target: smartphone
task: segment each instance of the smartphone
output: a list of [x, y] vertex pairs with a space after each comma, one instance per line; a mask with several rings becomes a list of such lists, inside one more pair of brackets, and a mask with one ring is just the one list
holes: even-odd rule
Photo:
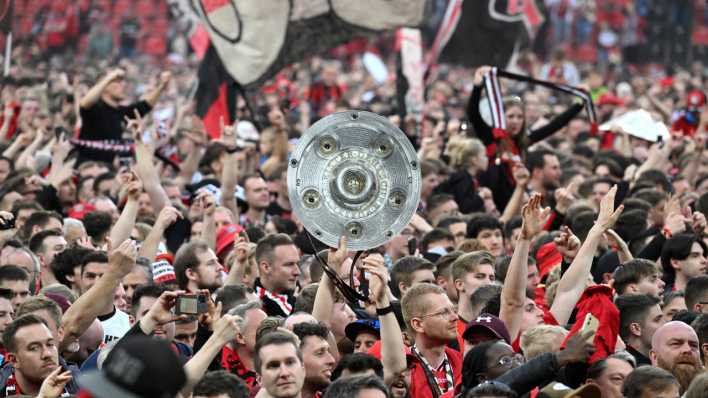
[[132, 158], [130, 157], [120, 157], [119, 160], [119, 167], [120, 169], [125, 168], [130, 169], [131, 165]]
[[617, 191], [615, 197], [614, 203], [614, 207], [616, 210], [618, 206], [622, 204], [627, 195], [629, 191], [629, 183], [626, 181], [621, 181], [621, 182], [617, 184]]
[[175, 314], [180, 315], [184, 314], [189, 315], [196, 315], [206, 313], [208, 310], [207, 296], [202, 294], [182, 294], [177, 297], [175, 308]]
[[581, 332], [585, 332], [587, 330], [592, 330], [593, 332], [589, 338], [588, 337], [589, 341], [593, 341], [597, 330], [599, 326], [599, 320], [591, 313], [587, 313], [585, 317], [582, 325]]
[[416, 255], [415, 254], [417, 247], [417, 240], [414, 238], [410, 238], [408, 241], [408, 251], [410, 256]]

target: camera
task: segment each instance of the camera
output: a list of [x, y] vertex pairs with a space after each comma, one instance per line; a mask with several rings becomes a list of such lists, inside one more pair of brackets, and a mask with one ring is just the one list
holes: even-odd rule
[[177, 297], [175, 308], [175, 314], [180, 315], [184, 314], [187, 315], [196, 315], [206, 313], [208, 310], [207, 296], [203, 294], [184, 294]]
[[0, 231], [5, 230], [10, 230], [15, 228], [15, 221], [14, 217], [5, 218], [1, 216], [0, 217]]

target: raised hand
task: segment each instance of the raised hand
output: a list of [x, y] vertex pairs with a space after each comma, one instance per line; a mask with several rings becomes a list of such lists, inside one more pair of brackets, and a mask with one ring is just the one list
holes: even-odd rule
[[222, 345], [224, 345], [234, 340], [241, 332], [238, 323], [239, 317], [232, 315], [226, 314], [214, 322], [213, 329], [214, 330], [213, 335]]
[[110, 71], [107, 76], [107, 81], [111, 82], [116, 80], [125, 78], [125, 74], [126, 74], [125, 70], [124, 70], [120, 68], [117, 68]]
[[214, 302], [209, 291], [205, 289], [199, 292], [207, 296], [207, 312], [199, 315], [198, 319], [200, 323], [212, 330], [214, 324], [221, 316], [222, 308], [222, 304], [220, 301], [218, 304]]
[[221, 135], [220, 140], [227, 148], [231, 149], [236, 148], [237, 144], [237, 133], [236, 124], [229, 125], [225, 125], [223, 117], [220, 117], [220, 129]]
[[164, 71], [160, 73], [159, 78], [159, 84], [163, 86], [165, 86], [170, 82], [172, 78], [172, 74], [171, 71]]
[[186, 319], [187, 315], [176, 315], [171, 311], [176, 304], [177, 299], [180, 294], [185, 294], [185, 291], [165, 291], [154, 303], [148, 312], [144, 317], [146, 321], [144, 325], [148, 330], [146, 333], [151, 334], [155, 329], [158, 326], [173, 322], [179, 319]]
[[570, 262], [574, 259], [578, 252], [580, 248], [581, 244], [580, 239], [574, 235], [568, 226], [562, 226], [560, 230], [561, 231], [560, 235], [554, 238], [554, 242], [558, 251], [562, 255], [565, 260]]
[[516, 163], [513, 167], [512, 173], [517, 186], [524, 188], [526, 187], [530, 178], [530, 174], [527, 168], [521, 163]]
[[164, 230], [176, 222], [177, 219], [182, 218], [182, 215], [179, 210], [172, 206], [165, 206], [160, 212], [154, 225]]
[[123, 242], [114, 250], [109, 255], [109, 266], [116, 270], [120, 275], [124, 276], [131, 272], [135, 264], [138, 254], [137, 244], [132, 240], [128, 239]]
[[369, 287], [370, 295], [369, 300], [381, 306], [382, 305], [387, 306], [388, 302], [388, 288], [389, 276], [384, 264], [384, 258], [379, 254], [373, 254], [366, 257], [360, 267], [361, 270], [369, 275]]
[[691, 217], [691, 221], [693, 232], [697, 235], [703, 235], [705, 231], [707, 224], [706, 218], [704, 214], [700, 212], [693, 212]]
[[575, 198], [573, 194], [574, 187], [574, 183], [571, 183], [566, 187], [559, 188], [555, 190], [554, 195], [556, 202], [556, 210], [561, 214], [565, 214]]
[[586, 363], [589, 358], [591, 357], [595, 350], [595, 346], [594, 346], [591, 338], [595, 332], [592, 330], [584, 330], [586, 331], [581, 331], [569, 338], [566, 344], [566, 348], [557, 354], [558, 363], [562, 366], [572, 363]]
[[62, 366], [57, 366], [45, 379], [42, 383], [40, 390], [36, 398], [58, 398], [64, 393], [64, 389], [67, 383], [71, 380], [72, 376], [70, 371], [63, 371]]
[[481, 66], [475, 70], [474, 79], [473, 81], [474, 85], [479, 86], [483, 83], [485, 74], [490, 71], [492, 67], [488, 66], [484, 65], [486, 66]]
[[664, 227], [673, 235], [680, 233], [685, 231], [687, 219], [682, 212], [679, 196], [672, 195], [668, 198], [664, 207]]
[[216, 201], [214, 195], [208, 192], [204, 192], [196, 198], [201, 202], [201, 207], [203, 211], [204, 216], [209, 217], [213, 216], [215, 212], [216, 208]]
[[550, 213], [550, 208], [541, 208], [542, 194], [537, 193], [522, 207], [522, 223], [520, 239], [527, 240], [531, 240], [541, 233]]
[[339, 244], [338, 248], [336, 250], [331, 248], [329, 249], [327, 261], [328, 265], [334, 269], [338, 274], [344, 261], [348, 258], [347, 241], [347, 237], [344, 235], [340, 237]]
[[615, 184], [602, 199], [600, 203], [600, 210], [594, 226], [598, 228], [603, 232], [607, 231], [609, 229], [614, 225], [624, 209], [623, 205], [618, 206], [616, 210], [614, 207], [614, 202], [617, 191], [617, 187]]
[[133, 170], [129, 175], [129, 180], [127, 181], [127, 185], [126, 190], [129, 200], [138, 201], [139, 197], [143, 191], [143, 186], [142, 182], [138, 176]]

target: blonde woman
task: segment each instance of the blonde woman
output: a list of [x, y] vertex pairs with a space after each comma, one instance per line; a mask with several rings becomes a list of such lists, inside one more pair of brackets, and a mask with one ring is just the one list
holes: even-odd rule
[[489, 212], [493, 206], [491, 191], [485, 187], [480, 187], [477, 178], [478, 173], [486, 171], [489, 163], [484, 144], [479, 139], [461, 137], [451, 140], [446, 151], [450, 159], [451, 166], [454, 170], [447, 180], [439, 185], [437, 191], [453, 195], [461, 213], [466, 214], [474, 212]]

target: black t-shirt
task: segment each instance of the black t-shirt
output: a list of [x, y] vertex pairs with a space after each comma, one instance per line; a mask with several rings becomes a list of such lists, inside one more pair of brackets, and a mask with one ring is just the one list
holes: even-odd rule
[[[145, 101], [140, 101], [128, 106], [124, 106], [112, 107], [101, 99], [92, 106], [91, 108], [80, 108], [80, 115], [82, 119], [82, 125], [79, 137], [80, 140], [91, 141], [112, 141], [119, 144], [122, 140], [122, 137], [125, 124], [125, 117], [133, 118], [136, 108], [142, 117], [151, 110], [151, 106]], [[117, 153], [110, 151], [80, 146], [78, 163], [89, 160], [96, 160], [111, 163]]]

